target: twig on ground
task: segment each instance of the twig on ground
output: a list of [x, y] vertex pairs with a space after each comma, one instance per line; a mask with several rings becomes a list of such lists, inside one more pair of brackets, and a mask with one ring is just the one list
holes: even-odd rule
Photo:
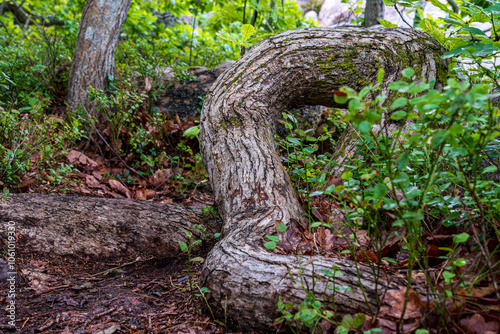
[[108, 273], [114, 270], [122, 268], [126, 266], [134, 264], [140, 262], [144, 262], [149, 261], [155, 258], [153, 255], [151, 258], [145, 259], [139, 258], [131, 262], [125, 263], [119, 266], [111, 268], [101, 272], [94, 274], [90, 275], [90, 277], [94, 277], [103, 274]]
[[38, 296], [43, 294], [46, 293], [56, 290], [66, 288], [70, 286], [69, 284], [65, 284], [65, 285], [58, 286], [45, 289], [46, 290], [36, 292], [35, 295]]

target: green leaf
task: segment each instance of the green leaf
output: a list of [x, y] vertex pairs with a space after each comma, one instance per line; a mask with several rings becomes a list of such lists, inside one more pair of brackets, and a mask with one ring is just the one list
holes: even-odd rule
[[415, 73], [415, 71], [411, 68], [407, 68], [402, 71], [403, 78], [404, 77], [410, 79], [412, 78]]
[[382, 68], [381, 67], [378, 71], [377, 76], [377, 81], [380, 85], [381, 84], [383, 83], [383, 79], [385, 74], [385, 70]]
[[273, 250], [277, 247], [277, 244], [275, 242], [271, 241], [270, 241], [266, 243], [265, 242], [264, 246], [266, 249]]
[[444, 22], [454, 25], [461, 26], [463, 27], [465, 25], [463, 21], [457, 19], [451, 18], [442, 18]]
[[429, 331], [425, 329], [417, 329], [415, 332], [415, 334], [429, 334]]
[[196, 126], [191, 127], [184, 132], [183, 135], [185, 137], [187, 137], [191, 139], [197, 136], [199, 136], [198, 135], [200, 131], [200, 125]]
[[453, 239], [454, 243], [459, 243], [466, 242], [468, 239], [470, 235], [464, 232], [460, 234], [454, 235]]
[[184, 252], [188, 250], [188, 248], [186, 244], [182, 241], [179, 241], [179, 243], [181, 250], [182, 251]]
[[334, 95], [334, 101], [339, 104], [343, 104], [347, 103], [348, 99], [349, 99], [347, 94], [345, 92], [339, 91], [333, 91]]
[[446, 130], [438, 130], [433, 136], [431, 142], [431, 146], [432, 148], [436, 148], [442, 144], [446, 139], [448, 135], [448, 131]]
[[364, 121], [359, 124], [359, 129], [360, 133], [367, 133], [369, 132], [371, 128], [371, 124], [369, 122], [365, 121]]
[[467, 261], [466, 260], [462, 258], [459, 258], [454, 261], [453, 260], [453, 265], [459, 267], [463, 266], [467, 264]]
[[365, 320], [365, 315], [361, 313], [357, 315], [356, 315], [353, 320], [353, 324], [354, 328], [359, 328], [364, 324]]
[[246, 42], [255, 32], [255, 28], [250, 24], [245, 24], [241, 26], [242, 39], [241, 37], [242, 42]]
[[335, 330], [335, 334], [347, 334], [349, 333], [349, 329], [341, 325], [342, 326], [338, 326]]
[[464, 126], [461, 124], [456, 123], [451, 126], [449, 130], [450, 134], [454, 135], [458, 135], [462, 133], [464, 130]]
[[192, 259], [191, 260], [191, 261], [195, 261], [199, 262], [204, 261], [204, 259], [200, 257], [196, 257]]
[[495, 4], [485, 9], [484, 8], [484, 13], [485, 12], [498, 15], [499, 13], [500, 15], [500, 4], [498, 3]]
[[331, 194], [334, 190], [336, 186], [334, 185], [336, 184], [331, 184], [333, 185], [328, 186], [325, 191], [324, 193], [327, 194]]
[[295, 317], [301, 320], [305, 324], [312, 321], [313, 320], [317, 317], [317, 312], [315, 311], [316, 310], [304, 308], [306, 309], [301, 309], [296, 315]]
[[313, 223], [309, 225], [309, 227], [310, 229], [315, 228], [316, 228], [323, 225], [323, 223], [321, 222], [313, 222]]
[[485, 168], [482, 172], [482, 174], [493, 172], [496, 172], [498, 169], [498, 167], [494, 166], [489, 166]]
[[403, 110], [399, 110], [391, 114], [391, 119], [395, 120], [399, 120], [405, 118], [407, 114], [407, 112]]
[[378, 183], [380, 184], [376, 184], [373, 189], [374, 189], [374, 197], [378, 199], [381, 199], [385, 197], [387, 193], [387, 188], [384, 184]]
[[399, 108], [404, 106], [408, 103], [408, 99], [405, 97], [400, 97], [396, 99], [391, 106], [392, 110], [393, 109]]
[[316, 150], [313, 148], [309, 146], [307, 146], [303, 148], [303, 152], [306, 154], [310, 155], [314, 153]]
[[404, 152], [398, 160], [397, 164], [399, 169], [402, 170], [406, 170], [406, 168], [409, 162], [410, 153], [408, 152]]
[[446, 44], [447, 38], [445, 34], [445, 30], [439, 27], [433, 20], [429, 18], [425, 18], [420, 22], [419, 27], [433, 36], [436, 40], [442, 44]]
[[472, 21], [470, 22], [478, 22], [485, 23], [490, 21], [490, 18], [486, 13], [480, 12], [477, 13], [471, 16], [470, 20]]
[[430, 1], [433, 5], [437, 7], [443, 11], [449, 14], [452, 14], [455, 13], [444, 4], [442, 3], [438, 0], [430, 0]]
[[351, 171], [347, 171], [343, 173], [342, 172], [341, 178], [345, 180], [347, 180], [351, 178], [353, 174]]
[[397, 81], [389, 84], [388, 88], [392, 90], [396, 90], [403, 93], [404, 92], [406, 92], [409, 86], [410, 85], [406, 82], [402, 81]]
[[457, 56], [462, 54], [466, 56], [470, 56], [479, 57], [489, 55], [498, 50], [498, 48], [491, 44], [476, 42], [472, 42], [465, 45], [459, 46], [443, 54], [442, 59], [446, 59], [448, 58]]
[[277, 227], [276, 228], [277, 232], [282, 232], [282, 233], [286, 231], [287, 229], [287, 228], [286, 224], [281, 223], [277, 223]]
[[348, 314], [343, 317], [342, 324], [348, 327], [352, 327], [353, 323], [353, 319], [351, 315]]
[[448, 281], [455, 277], [456, 276], [455, 274], [448, 271], [444, 271], [442, 275], [444, 279]]
[[308, 196], [311, 197], [318, 196], [323, 194], [323, 191], [315, 191]]
[[388, 28], [398, 27], [398, 25], [396, 24], [394, 24], [389, 21], [383, 19], [379, 19], [379, 22], [383, 27]]
[[279, 238], [278, 236], [270, 235], [265, 237], [271, 241], [278, 242], [279, 242]]
[[473, 27], [465, 27], [461, 29], [465, 31], [466, 31], [472, 34], [473, 35], [478, 35], [486, 37], [488, 36], [481, 30], [477, 28]]

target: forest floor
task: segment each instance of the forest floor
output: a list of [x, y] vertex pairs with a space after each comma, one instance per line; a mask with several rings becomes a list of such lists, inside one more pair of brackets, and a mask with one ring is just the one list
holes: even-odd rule
[[[203, 300], [187, 290], [189, 282], [187, 257], [160, 259], [155, 258], [145, 259], [120, 258], [113, 261], [98, 261], [78, 258], [48, 259], [35, 254], [23, 253], [21, 249], [17, 258], [18, 274], [16, 293], [16, 327], [12, 329], [2, 323], [0, 332], [81, 334], [88, 333], [224, 333], [225, 329], [213, 322], [203, 309]], [[171, 178], [173, 173], [188, 178], [191, 171], [159, 169], [148, 178], [141, 178], [135, 173], [127, 173], [128, 167], [117, 159], [107, 159], [97, 154], [79, 152], [73, 150], [61, 159], [60, 163], [73, 165], [73, 169], [61, 179], [48, 172], [35, 173], [37, 156], [32, 157], [32, 178], [29, 172], [19, 187], [22, 192], [104, 197], [111, 198], [130, 198], [188, 205], [213, 205], [211, 191], [206, 182], [200, 182], [199, 186], [186, 187]], [[7, 263], [0, 258], [0, 303], [2, 307], [2, 319], [7, 319], [5, 312], [8, 302]], [[195, 266], [191, 270], [193, 280], [197, 282], [202, 266]], [[205, 257], [209, 250], [205, 248], [199, 256]], [[121, 178], [111, 177], [116, 175], [129, 176]]]
[[[177, 258], [136, 260], [130, 259], [116, 259], [115, 263], [67, 259], [60, 261], [40, 260], [36, 254], [30, 254], [19, 260], [20, 276], [16, 299], [16, 333], [63, 333], [67, 334], [100, 333], [225, 333], [224, 329], [211, 321], [210, 317], [200, 312], [202, 306], [199, 300], [188, 291], [187, 259], [182, 257]], [[6, 281], [2, 280], [0, 299], [5, 306], [7, 289]], [[9, 327], [2, 327], [0, 331], [4, 333], [10, 332]], [[195, 266], [194, 273], [197, 278], [201, 269]]]

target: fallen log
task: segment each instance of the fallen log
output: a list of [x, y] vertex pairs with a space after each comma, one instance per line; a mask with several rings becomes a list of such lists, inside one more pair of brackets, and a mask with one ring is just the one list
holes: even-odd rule
[[201, 232], [193, 227], [203, 222], [204, 216], [202, 207], [185, 207], [174, 204], [164, 204], [147, 201], [70, 196], [60, 196], [33, 194], [10, 194], [7, 199], [0, 201], [0, 237], [6, 241], [9, 222], [14, 222], [16, 234], [16, 249], [24, 253], [34, 253], [40, 256], [65, 256], [99, 258], [145, 256], [153, 256], [163, 258], [179, 254], [180, 251], [178, 241], [188, 242], [185, 230], [192, 232], [195, 237], [202, 238]]

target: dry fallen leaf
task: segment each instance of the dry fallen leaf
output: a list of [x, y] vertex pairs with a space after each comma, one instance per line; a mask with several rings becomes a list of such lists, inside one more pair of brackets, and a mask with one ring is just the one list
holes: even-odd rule
[[92, 175], [86, 175], [86, 183], [89, 187], [94, 188], [98, 188], [100, 184], [100, 182]]
[[469, 334], [497, 334], [499, 331], [499, 321], [492, 321], [486, 322], [482, 315], [478, 314], [474, 314], [474, 315], [468, 318], [460, 320], [460, 324], [465, 331]]
[[83, 165], [88, 165], [93, 167], [98, 166], [98, 163], [93, 160], [89, 158], [84, 154], [75, 150], [71, 150], [66, 156], [70, 163], [74, 163], [78, 162], [82, 164]]
[[134, 194], [134, 199], [141, 200], [146, 200], [146, 194], [144, 189], [137, 189]]
[[98, 180], [100, 181], [102, 179], [102, 175], [101, 173], [96, 171], [92, 171], [92, 175]]
[[[398, 290], [388, 290], [383, 300], [384, 303], [391, 306], [381, 306], [380, 316], [389, 316], [397, 319], [401, 318], [403, 312], [403, 308], [405, 304], [406, 296], [406, 288], [402, 287]], [[406, 307], [403, 319], [420, 319], [422, 316], [422, 311], [421, 313], [422, 305], [420, 299], [414, 291], [409, 291], [408, 298], [406, 303]]]
[[19, 186], [20, 189], [28, 187], [36, 181], [36, 179], [34, 178], [30, 178], [28, 179], [23, 181]]
[[151, 83], [151, 79], [148, 77], [146, 77], [145, 80], [145, 91], [146, 93], [150, 91], [152, 87]]
[[156, 194], [156, 191], [152, 189], [146, 189], [146, 199], [149, 199], [147, 200], [154, 198]]
[[124, 195], [128, 198], [132, 198], [132, 195], [129, 189], [120, 182], [119, 181], [110, 179], [109, 182], [110, 187], [114, 190]]
[[44, 169], [40, 174], [42, 178], [43, 179], [48, 182], [52, 182], [54, 181], [53, 177], [52, 177], [49, 175], [47, 173]]

